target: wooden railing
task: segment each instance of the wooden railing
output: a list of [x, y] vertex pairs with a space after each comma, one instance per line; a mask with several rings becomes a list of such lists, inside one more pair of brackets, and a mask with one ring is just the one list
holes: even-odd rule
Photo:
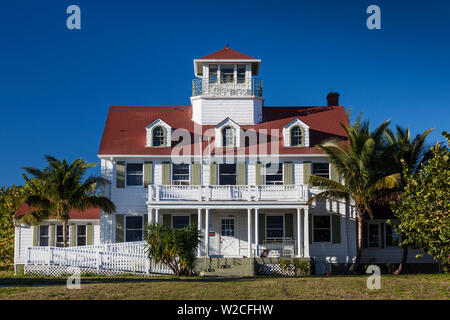
[[62, 247], [28, 247], [26, 265], [52, 265], [94, 269], [99, 270], [105, 270], [121, 272], [142, 273], [172, 274], [172, 271], [164, 265], [155, 263], [145, 252], [145, 242], [142, 241], [138, 242], [132, 242], [85, 246], [60, 248]]
[[246, 201], [306, 201], [308, 197], [308, 191], [307, 186], [303, 185], [216, 185], [212, 186], [186, 185], [181, 186], [177, 185], [153, 185], [148, 187], [148, 199], [153, 202], [168, 201]]

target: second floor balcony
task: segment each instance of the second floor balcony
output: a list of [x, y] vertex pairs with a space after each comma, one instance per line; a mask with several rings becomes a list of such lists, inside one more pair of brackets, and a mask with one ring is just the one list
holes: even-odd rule
[[305, 185], [153, 185], [148, 187], [148, 198], [149, 202], [180, 201], [263, 201], [286, 202], [302, 202], [308, 200], [308, 187]]
[[208, 96], [224, 96], [228, 97], [239, 96], [251, 96], [262, 97], [263, 91], [262, 93], [263, 84], [262, 80], [258, 79], [241, 79], [243, 80], [234, 79], [228, 80], [218, 79], [214, 82], [209, 79], [205, 78], [197, 78], [192, 81], [192, 96], [199, 96], [203, 95]]

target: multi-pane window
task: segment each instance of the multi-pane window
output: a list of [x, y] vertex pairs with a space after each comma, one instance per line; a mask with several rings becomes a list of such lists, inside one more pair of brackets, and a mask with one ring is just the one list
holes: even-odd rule
[[218, 65], [210, 65], [209, 68], [209, 82], [212, 83], [216, 83], [217, 81]]
[[268, 185], [282, 185], [283, 183], [283, 164], [281, 163], [267, 163], [265, 167], [265, 184]]
[[267, 238], [283, 238], [284, 234], [284, 221], [283, 216], [267, 216], [266, 219], [266, 232]]
[[225, 218], [221, 220], [221, 236], [234, 236], [235, 234], [235, 222], [234, 218]]
[[127, 186], [142, 186], [143, 184], [143, 164], [141, 163], [127, 163], [126, 170], [126, 182]]
[[391, 225], [386, 224], [386, 246], [397, 246], [399, 245], [401, 241], [401, 237]]
[[301, 128], [298, 126], [296, 126], [292, 128], [290, 132], [291, 136], [291, 146], [301, 146], [302, 144], [302, 142], [303, 136]]
[[237, 168], [236, 164], [220, 164], [219, 167], [219, 185], [236, 185], [237, 181]]
[[[62, 247], [64, 246], [63, 235], [63, 226], [61, 225], [57, 225], [56, 228], [56, 246], [58, 247]], [[69, 229], [70, 231], [68, 224], [66, 230], [67, 237], [68, 243], [70, 238]]]
[[327, 216], [313, 216], [313, 241], [316, 242], [330, 242], [331, 240], [331, 232], [330, 217], [329, 215]]
[[313, 163], [312, 166], [312, 174], [318, 176], [329, 178], [329, 163]]
[[39, 246], [49, 246], [49, 226], [47, 225], [43, 226], [39, 226]]
[[380, 245], [379, 226], [379, 224], [368, 224], [368, 247], [379, 247]]
[[240, 83], [244, 83], [245, 81], [246, 66], [244, 65], [237, 65], [237, 82]]
[[143, 217], [141, 216], [126, 216], [125, 231], [125, 241], [128, 242], [137, 241], [141, 241], [143, 237]]
[[190, 165], [188, 164], [173, 164], [172, 167], [172, 184], [175, 185], [189, 185], [190, 183]]
[[234, 128], [230, 127], [226, 127], [222, 129], [222, 137], [223, 147], [234, 147], [235, 145], [235, 132]]
[[164, 146], [165, 142], [165, 129], [160, 126], [153, 128], [152, 143], [153, 147], [157, 147]]
[[220, 73], [221, 75], [221, 83], [233, 83], [234, 81], [234, 65], [221, 65]]
[[172, 227], [175, 229], [182, 229], [188, 226], [189, 226], [190, 221], [190, 217], [188, 216], [172, 216]]
[[87, 244], [87, 229], [86, 225], [77, 225], [77, 246], [83, 246]]

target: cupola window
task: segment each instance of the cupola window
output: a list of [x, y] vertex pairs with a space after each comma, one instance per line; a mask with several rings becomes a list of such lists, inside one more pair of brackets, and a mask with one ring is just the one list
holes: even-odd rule
[[221, 65], [221, 71], [220, 69], [221, 77], [221, 83], [233, 83], [234, 81], [234, 65]]
[[218, 69], [218, 65], [210, 65], [209, 68], [209, 82], [212, 83], [217, 83], [217, 77]]
[[239, 83], [243, 83], [245, 82], [246, 70], [246, 66], [244, 65], [237, 65], [237, 82]]

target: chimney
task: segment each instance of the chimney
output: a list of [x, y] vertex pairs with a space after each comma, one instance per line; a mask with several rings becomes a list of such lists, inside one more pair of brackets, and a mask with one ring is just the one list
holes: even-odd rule
[[335, 92], [330, 92], [327, 96], [327, 100], [328, 106], [339, 106], [339, 93]]

